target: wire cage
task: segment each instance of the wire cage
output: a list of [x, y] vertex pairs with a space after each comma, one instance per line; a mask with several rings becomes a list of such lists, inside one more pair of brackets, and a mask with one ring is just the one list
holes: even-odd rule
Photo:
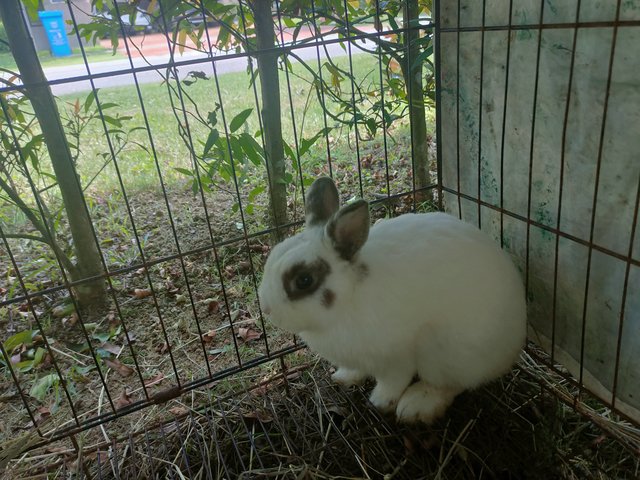
[[[640, 242], [637, 228], [640, 197], [638, 58], [640, 2], [465, 0], [446, 2], [311, 1], [112, 2], [107, 16], [95, 3], [69, 0], [62, 5], [81, 63], [30, 72], [2, 68], [2, 180], [0, 320], [2, 324], [2, 460], [8, 478], [333, 478], [342, 474], [374, 478], [538, 478], [542, 475], [614, 475], [599, 460], [606, 454], [621, 478], [638, 475], [640, 376], [637, 360], [640, 319]], [[406, 212], [444, 210], [486, 230], [511, 254], [525, 281], [530, 309], [529, 345], [512, 374], [480, 391], [463, 394], [440, 430], [399, 426], [370, 407], [361, 388], [346, 392], [327, 381], [329, 367], [311, 356], [300, 342], [264, 321], [256, 293], [262, 267], [272, 244], [303, 225], [305, 188], [320, 174], [336, 178], [344, 201], [361, 196], [370, 202], [374, 218], [392, 217]], [[54, 107], [74, 173], [63, 186], [44, 127], [29, 101], [49, 90], [58, 96]], [[543, 433], [557, 440], [584, 436], [590, 450], [548, 454], [553, 469], [538, 461]], [[544, 423], [560, 411], [588, 419], [574, 431]], [[78, 234], [72, 216], [86, 218], [89, 236]], [[111, 47], [116, 58], [104, 59], [90, 41]], [[93, 250], [98, 261], [91, 270], [77, 268]], [[84, 295], [97, 288], [101, 301], [87, 308]], [[79, 191], [71, 214], [63, 188]], [[280, 139], [280, 167], [272, 162], [275, 137]], [[531, 443], [518, 443], [515, 433], [527, 430]]]

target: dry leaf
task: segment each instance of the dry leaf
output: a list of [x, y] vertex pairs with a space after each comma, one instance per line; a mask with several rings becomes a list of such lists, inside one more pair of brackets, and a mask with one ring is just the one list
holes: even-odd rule
[[108, 342], [105, 342], [101, 347], [102, 349], [115, 355], [119, 355], [123, 347], [114, 345]]
[[164, 342], [156, 347], [155, 350], [158, 353], [163, 354], [169, 351], [169, 346], [167, 342]]
[[188, 408], [181, 406], [175, 406], [177, 407], [173, 407], [168, 410], [169, 412], [176, 416], [181, 416], [186, 414], [189, 410]]
[[51, 412], [49, 407], [42, 406], [37, 409], [37, 411], [38, 413], [44, 416], [50, 415]]
[[219, 304], [220, 303], [216, 300], [210, 299], [212, 300], [208, 300], [208, 306], [207, 304], [208, 312], [213, 314], [218, 312], [220, 307]]
[[51, 408], [42, 406], [37, 409], [36, 412], [37, 413], [35, 417], [36, 423], [37, 425], [41, 425], [44, 421], [48, 419], [51, 414], [50, 409]]
[[144, 267], [142, 267], [137, 270], [136, 270], [134, 274], [140, 276], [140, 275], [144, 275], [146, 271], [146, 268]]
[[245, 413], [242, 415], [244, 419], [249, 420], [256, 420], [262, 423], [269, 423], [273, 421], [273, 417], [267, 412], [261, 411], [251, 411], [253, 412]]
[[39, 367], [44, 370], [48, 368], [52, 365], [52, 359], [51, 355], [47, 352], [44, 357]]
[[45, 453], [60, 454], [66, 454], [73, 453], [73, 450], [69, 450], [68, 448], [57, 446], [47, 446], [44, 450]]
[[116, 399], [115, 404], [116, 409], [119, 409], [127, 406], [131, 404], [132, 403], [131, 394], [127, 391], [126, 387], [118, 399]]
[[210, 330], [202, 335], [202, 342], [205, 343], [210, 343], [214, 341], [216, 337], [217, 333], [215, 330]]
[[161, 383], [164, 378], [164, 374], [162, 373], [158, 373], [158, 374], [144, 382], [145, 387], [149, 387]]
[[153, 294], [152, 293], [150, 289], [135, 289], [133, 294], [135, 298], [139, 299], [143, 299]]
[[117, 359], [112, 360], [106, 358], [102, 360], [108, 367], [118, 372], [122, 376], [127, 377], [134, 373], [134, 369], [122, 363]]
[[248, 261], [242, 261], [237, 264], [239, 272], [244, 273], [246, 273], [250, 271], [252, 266], [250, 262]]
[[231, 266], [226, 266], [224, 270], [225, 274], [225, 276], [229, 279], [233, 278], [236, 274], [236, 273], [233, 267]]
[[415, 452], [415, 447], [413, 439], [406, 435], [403, 436], [403, 441], [405, 449], [406, 449], [407, 453], [411, 454], [411, 453]]
[[19, 351], [18, 353], [10, 357], [12, 358], [10, 360], [12, 365], [13, 363], [14, 365], [20, 362], [21, 360], [21, 354]]
[[99, 450], [101, 451], [90, 452], [92, 453], [87, 454], [85, 458], [93, 460], [94, 459], [98, 461], [101, 465], [105, 465], [108, 464], [109, 460], [109, 455], [107, 451], [103, 451]]
[[178, 288], [171, 279], [165, 279], [165, 286], [166, 290], [170, 293], [174, 293], [178, 291], [179, 290], [179, 286]]
[[440, 441], [435, 433], [431, 433], [427, 438], [421, 438], [420, 440], [420, 444], [421, 448], [425, 451], [428, 451], [440, 445]]
[[110, 326], [116, 326], [119, 322], [117, 318], [116, 319], [116, 314], [114, 311], [110, 311], [106, 317], [106, 319]]
[[62, 323], [65, 328], [69, 328], [75, 326], [79, 319], [78, 313], [74, 312], [70, 317], [66, 317], [62, 319]]
[[239, 327], [237, 337], [246, 342], [259, 339], [262, 335], [262, 333], [252, 329], [244, 327]]

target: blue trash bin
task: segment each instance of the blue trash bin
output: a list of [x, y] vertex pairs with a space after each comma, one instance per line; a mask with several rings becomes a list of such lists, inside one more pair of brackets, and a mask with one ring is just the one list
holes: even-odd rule
[[65, 31], [65, 24], [63, 19], [63, 15], [61, 11], [39, 11], [38, 14], [46, 33], [49, 43], [52, 55], [57, 57], [71, 55], [72, 51]]

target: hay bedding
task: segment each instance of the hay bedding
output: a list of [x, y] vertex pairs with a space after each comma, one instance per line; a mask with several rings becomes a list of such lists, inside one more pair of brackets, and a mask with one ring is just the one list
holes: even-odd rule
[[640, 432], [632, 426], [584, 404], [584, 408], [609, 426], [609, 435], [557, 399], [561, 392], [552, 393], [544, 384], [565, 388], [565, 383], [524, 353], [522, 362], [507, 377], [480, 390], [460, 395], [445, 418], [432, 428], [401, 426], [369, 407], [366, 397], [368, 386], [346, 390], [330, 383], [328, 366], [322, 362], [313, 361], [248, 391], [211, 399], [207, 411], [188, 411], [174, 421], [140, 431], [111, 444], [84, 448], [80, 462], [73, 448], [50, 446], [35, 450], [9, 465], [4, 478], [106, 478], [133, 479], [165, 478], [212, 479], [474, 479], [478, 478], [521, 479], [561, 478], [572, 479], [639, 478]]

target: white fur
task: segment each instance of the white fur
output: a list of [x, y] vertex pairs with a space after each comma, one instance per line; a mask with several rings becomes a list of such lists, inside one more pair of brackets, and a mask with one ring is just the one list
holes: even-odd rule
[[[441, 413], [442, 407], [438, 401], [424, 402], [425, 412], [419, 412], [417, 397], [428, 394], [416, 387], [407, 388], [415, 374], [435, 391], [447, 391], [445, 408], [458, 392], [481, 385], [506, 373], [517, 359], [524, 343], [526, 331], [526, 302], [520, 275], [506, 254], [484, 233], [472, 226], [444, 213], [407, 214], [377, 223], [371, 229], [368, 240], [351, 262], [340, 259], [321, 227], [310, 228], [276, 246], [268, 259], [259, 292], [261, 303], [276, 325], [300, 335], [309, 347], [331, 362], [350, 371], [344, 381], [372, 375], [378, 382], [370, 400], [380, 409], [390, 409], [399, 404], [397, 413], [400, 419], [414, 418], [431, 421]], [[281, 278], [289, 266], [300, 261], [312, 262], [319, 257], [330, 263], [331, 271], [322, 287], [310, 297], [290, 302], [284, 291]], [[322, 304], [322, 293], [325, 288], [335, 292], [335, 300], [329, 308]], [[408, 398], [400, 400], [406, 389]], [[359, 265], [367, 266], [365, 275]], [[402, 415], [400, 408], [409, 409]]]

